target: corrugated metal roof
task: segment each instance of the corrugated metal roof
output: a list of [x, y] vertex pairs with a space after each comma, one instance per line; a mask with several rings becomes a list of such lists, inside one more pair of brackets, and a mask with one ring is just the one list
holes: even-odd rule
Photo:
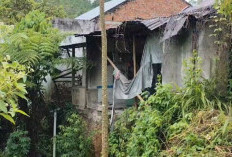
[[[91, 20], [99, 16], [100, 14], [100, 10], [99, 6], [81, 15], [74, 19], [83, 20]], [[112, 0], [110, 1], [105, 3], [105, 12], [106, 12], [123, 3], [127, 1], [128, 0]]]
[[156, 18], [148, 20], [142, 20], [141, 23], [145, 25], [149, 30], [154, 30], [159, 27], [160, 27], [168, 22], [170, 18], [163, 17], [165, 18]]
[[[192, 15], [196, 18], [200, 18], [205, 16], [215, 11], [213, 10], [212, 6], [214, 5], [215, 0], [207, 0], [205, 1], [204, 1], [200, 4], [198, 6], [190, 7], [184, 10], [180, 13], [176, 15], [168, 17], [163, 17], [155, 18], [147, 20], [144, 20], [138, 21], [143, 24], [150, 30], [154, 30], [159, 27], [168, 23], [171, 25], [169, 26], [173, 26], [177, 25], [172, 22], [177, 21], [178, 24], [183, 26], [183, 21], [187, 20], [185, 17]], [[169, 29], [170, 32], [174, 31], [171, 29]]]

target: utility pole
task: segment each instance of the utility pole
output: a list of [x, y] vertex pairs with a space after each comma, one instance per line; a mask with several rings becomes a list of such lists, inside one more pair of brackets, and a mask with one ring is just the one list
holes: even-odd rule
[[108, 157], [108, 151], [109, 147], [108, 140], [108, 127], [109, 123], [108, 114], [108, 97], [107, 82], [108, 84], [107, 77], [107, 39], [105, 23], [104, 6], [104, 0], [99, 0], [100, 4], [100, 20], [101, 30], [102, 48], [102, 157]]

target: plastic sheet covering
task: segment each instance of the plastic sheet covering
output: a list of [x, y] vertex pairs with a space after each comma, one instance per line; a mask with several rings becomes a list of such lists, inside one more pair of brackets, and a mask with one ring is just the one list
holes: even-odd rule
[[161, 63], [163, 59], [163, 55], [162, 46], [160, 42], [160, 34], [158, 33], [154, 33], [152, 34], [147, 39], [145, 45], [141, 62], [141, 66], [139, 70], [133, 80], [128, 80], [124, 75], [120, 73], [118, 69], [116, 69], [116, 74], [115, 79], [116, 77], [115, 86], [115, 98], [118, 99], [131, 99], [142, 93], [143, 90], [147, 88], [151, 87], [153, 78], [153, 69], [152, 64]]

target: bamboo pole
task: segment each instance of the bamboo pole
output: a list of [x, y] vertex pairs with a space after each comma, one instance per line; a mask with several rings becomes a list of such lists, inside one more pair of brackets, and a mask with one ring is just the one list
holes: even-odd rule
[[100, 20], [101, 30], [102, 48], [102, 153], [102, 157], [108, 157], [109, 147], [108, 140], [109, 136], [108, 129], [109, 122], [108, 113], [108, 99], [107, 80], [107, 37], [105, 24], [104, 5], [104, 0], [99, 0], [100, 2]]

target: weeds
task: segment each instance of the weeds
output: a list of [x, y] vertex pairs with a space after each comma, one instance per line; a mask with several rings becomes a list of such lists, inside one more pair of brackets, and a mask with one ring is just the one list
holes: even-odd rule
[[222, 102], [220, 96], [216, 94], [216, 82], [213, 80], [207, 80], [202, 77], [201, 60], [198, 56], [195, 50], [192, 57], [184, 63], [185, 68], [184, 87], [174, 87], [170, 84], [161, 84], [161, 82], [157, 83], [155, 94], [148, 97], [146, 101], [140, 106], [138, 110], [132, 109], [127, 110], [116, 123], [115, 130], [111, 133], [110, 144], [110, 148], [111, 156], [115, 157], [138, 156], [146, 157], [155, 156], [168, 156], [172, 157], [179, 156], [231, 156], [232, 146], [232, 126], [229, 107], [228, 104]]

